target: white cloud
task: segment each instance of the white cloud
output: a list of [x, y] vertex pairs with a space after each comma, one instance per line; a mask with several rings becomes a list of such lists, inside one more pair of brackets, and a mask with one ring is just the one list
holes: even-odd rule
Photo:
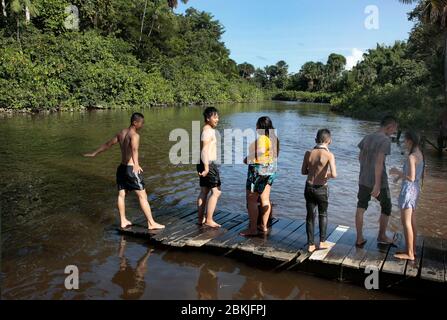
[[347, 62], [346, 67], [347, 70], [351, 70], [359, 61], [363, 60], [363, 56], [364, 52], [356, 48], [353, 48], [352, 51], [351, 55], [347, 56], [346, 58]]

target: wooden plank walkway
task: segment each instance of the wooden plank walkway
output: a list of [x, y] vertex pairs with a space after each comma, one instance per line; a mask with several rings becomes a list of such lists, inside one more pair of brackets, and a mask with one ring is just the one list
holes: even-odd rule
[[[148, 238], [163, 245], [180, 248], [184, 247], [219, 250], [226, 255], [236, 252], [249, 256], [256, 257], [275, 264], [276, 268], [293, 269], [307, 264], [313, 267], [317, 264], [344, 275], [346, 270], [351, 271], [358, 274], [368, 266], [376, 267], [382, 275], [396, 277], [404, 281], [408, 279], [414, 279], [430, 284], [441, 284], [447, 288], [447, 239], [417, 236], [416, 261], [405, 261], [394, 258], [394, 253], [404, 248], [404, 238], [402, 234], [396, 234], [396, 246], [381, 245], [376, 242], [376, 232], [365, 230], [364, 235], [367, 242], [361, 249], [355, 246], [356, 235], [354, 230], [346, 226], [328, 224], [328, 249], [318, 250], [311, 254], [306, 251], [307, 242], [306, 227], [305, 221], [285, 218], [274, 218], [270, 223], [269, 232], [264, 235], [255, 237], [243, 237], [238, 234], [248, 226], [248, 218], [246, 214], [242, 214], [220, 210], [215, 213], [215, 220], [223, 226], [217, 229], [197, 225], [197, 209], [188, 207], [178, 208], [154, 211], [157, 221], [166, 225], [165, 230], [148, 230], [146, 224], [142, 219], [135, 221], [134, 225], [125, 229], [117, 228], [123, 234]], [[318, 226], [316, 225], [315, 239], [318, 239]]]

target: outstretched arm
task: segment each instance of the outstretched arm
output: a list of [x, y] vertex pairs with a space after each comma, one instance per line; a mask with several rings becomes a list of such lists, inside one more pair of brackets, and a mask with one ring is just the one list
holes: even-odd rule
[[105, 151], [107, 150], [115, 144], [118, 143], [118, 137], [117, 135], [110, 139], [110, 140], [103, 144], [96, 150], [94, 152], [88, 153], [83, 154], [84, 157], [94, 157], [100, 153]]

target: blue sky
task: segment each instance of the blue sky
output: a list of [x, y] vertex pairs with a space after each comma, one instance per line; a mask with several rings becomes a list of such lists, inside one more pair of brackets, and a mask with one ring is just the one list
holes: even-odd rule
[[[405, 5], [396, 0], [241, 0], [189, 0], [188, 4], [180, 4], [176, 12], [183, 12], [186, 8], [190, 7], [209, 12], [224, 25], [226, 31], [222, 39], [231, 52], [231, 56], [237, 63], [248, 62], [260, 67], [273, 64], [280, 60], [284, 60], [290, 65], [289, 72], [297, 72], [303, 63], [310, 61], [317, 61], [326, 62], [329, 54], [333, 52], [342, 54], [348, 58], [349, 64], [353, 65], [367, 49], [375, 47], [377, 43], [391, 44], [396, 40], [403, 40], [408, 39], [408, 34], [414, 23], [407, 20], [407, 14], [413, 6]], [[364, 11], [370, 5], [376, 6], [378, 10], [378, 29], [367, 29], [364, 22], [370, 15]]]

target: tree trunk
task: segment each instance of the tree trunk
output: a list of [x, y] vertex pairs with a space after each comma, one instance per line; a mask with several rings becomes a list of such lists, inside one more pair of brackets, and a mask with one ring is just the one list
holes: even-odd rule
[[447, 30], [444, 34], [445, 39], [443, 40], [445, 41], [444, 46], [444, 88], [445, 104], [445, 108], [447, 108]]
[[26, 5], [25, 7], [25, 20], [26, 24], [28, 24], [30, 20], [30, 12], [28, 7]]
[[7, 17], [6, 9], [6, 5], [5, 0], [2, 0], [2, 8], [3, 16], [6, 17]]
[[140, 34], [139, 41], [139, 46], [140, 46], [142, 38], [142, 34], [144, 26], [144, 21], [146, 13], [147, 6], [147, 2], [149, 1], [146, 0], [145, 3], [145, 5], [143, 14], [141, 24]]

